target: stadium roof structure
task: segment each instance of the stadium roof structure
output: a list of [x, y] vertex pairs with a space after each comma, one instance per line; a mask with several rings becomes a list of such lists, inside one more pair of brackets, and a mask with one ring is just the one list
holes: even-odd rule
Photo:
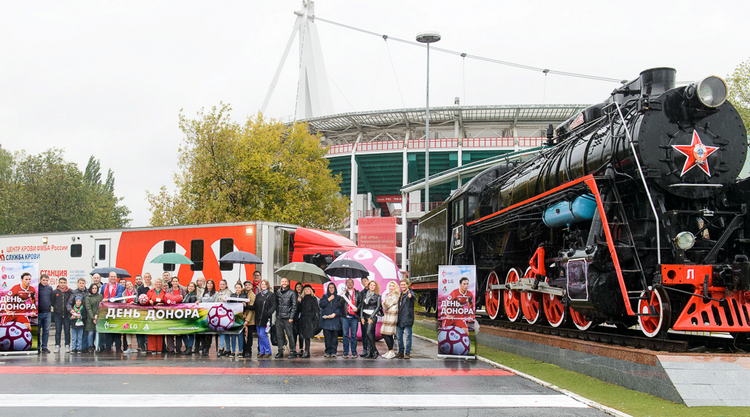
[[[474, 125], [495, 125], [507, 128], [543, 125], [547, 123], [561, 123], [581, 111], [587, 105], [575, 104], [564, 105], [503, 105], [430, 107], [430, 125], [437, 137], [454, 137], [454, 126], [458, 123], [459, 133]], [[339, 144], [356, 140], [359, 135], [363, 134], [362, 140], [396, 140], [404, 138], [403, 134], [393, 137], [394, 132], [411, 132], [409, 139], [424, 139], [425, 108], [407, 108], [401, 109], [348, 113], [344, 113], [301, 120], [309, 125], [310, 132], [322, 134], [327, 144]], [[467, 132], [461, 137], [479, 137]], [[499, 133], [492, 136], [501, 136]]]

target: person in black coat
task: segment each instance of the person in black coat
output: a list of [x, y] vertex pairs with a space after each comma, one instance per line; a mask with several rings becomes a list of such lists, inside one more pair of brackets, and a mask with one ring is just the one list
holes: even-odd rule
[[304, 343], [304, 338], [300, 334], [300, 327], [301, 323], [299, 319], [300, 319], [301, 312], [299, 307], [299, 303], [301, 303], [303, 295], [303, 283], [297, 282], [294, 287], [294, 291], [297, 296], [297, 300], [298, 308], [294, 318], [293, 327], [293, 336], [294, 340], [292, 340], [291, 345], [294, 346], [297, 344], [297, 339], [299, 342], [299, 350], [296, 356], [300, 357], [303, 355]]
[[[414, 323], [414, 306], [416, 298], [416, 294], [409, 287], [409, 282], [405, 279], [401, 279], [400, 284], [401, 293], [399, 300], [398, 320], [397, 325], [397, 331], [399, 350], [396, 358], [403, 359], [410, 359], [410, 353], [412, 345], [412, 327]], [[404, 340], [404, 333], [406, 333], [406, 340]]]
[[326, 287], [326, 294], [321, 297], [319, 304], [321, 311], [320, 326], [324, 332], [325, 348], [325, 357], [335, 357], [337, 353], [338, 337], [338, 333], [341, 328], [341, 298], [337, 293], [336, 286], [333, 282], [329, 282]]
[[276, 299], [269, 281], [264, 279], [260, 284], [260, 289], [251, 308], [255, 311], [255, 323], [258, 336], [259, 346], [259, 351], [258, 358], [267, 358], [271, 356], [271, 347], [269, 338], [267, 333], [267, 329], [271, 329], [271, 320], [272, 316], [276, 310]]
[[320, 318], [320, 311], [317, 298], [314, 294], [311, 286], [308, 284], [304, 286], [303, 295], [299, 304], [299, 323], [298, 330], [301, 344], [304, 341], [304, 352], [302, 358], [310, 358], [310, 342], [317, 332]]
[[375, 281], [369, 281], [367, 291], [363, 292], [360, 311], [360, 320], [363, 327], [367, 340], [367, 351], [362, 357], [375, 359], [379, 356], [375, 343], [375, 330], [379, 316], [382, 312], [382, 308], [380, 290], [379, 284]]

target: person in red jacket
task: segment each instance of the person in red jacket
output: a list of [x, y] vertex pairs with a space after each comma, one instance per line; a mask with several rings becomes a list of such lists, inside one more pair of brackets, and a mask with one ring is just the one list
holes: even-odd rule
[[149, 304], [153, 306], [158, 305], [164, 305], [166, 302], [165, 295], [166, 297], [166, 291], [163, 287], [163, 280], [160, 278], [156, 278], [154, 281], [154, 287], [147, 293], [149, 300]]

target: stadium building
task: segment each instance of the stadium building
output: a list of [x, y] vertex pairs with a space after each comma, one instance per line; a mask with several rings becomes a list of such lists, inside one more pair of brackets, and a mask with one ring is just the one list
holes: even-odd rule
[[304, 0], [302, 9], [296, 12], [296, 21], [286, 48], [260, 111], [265, 111], [294, 40], [298, 37], [299, 65], [295, 118], [308, 124], [312, 133], [321, 135], [321, 146], [327, 146], [331, 172], [342, 175], [341, 192], [352, 200], [348, 224], [342, 232], [361, 246], [376, 249], [393, 258], [403, 271], [408, 268], [407, 249], [410, 238], [415, 235], [420, 217], [439, 204], [464, 182], [507, 155], [522, 153], [531, 154], [545, 143], [548, 125], [556, 126], [581, 111], [586, 105], [546, 105], [460, 106], [457, 98], [454, 107], [430, 107], [429, 170], [430, 202], [424, 202], [426, 108], [413, 108], [353, 113], [334, 114], [328, 80], [315, 21], [326, 21], [314, 15], [314, 1]]
[[545, 143], [547, 127], [551, 124], [555, 126], [581, 111], [586, 106], [580, 105], [474, 106], [457, 106], [430, 108], [430, 142], [429, 146], [430, 188], [430, 201], [427, 205], [424, 198], [425, 148], [425, 108], [416, 108], [341, 114], [305, 119], [311, 131], [322, 135], [322, 145], [330, 147], [327, 155], [332, 173], [342, 175], [341, 192], [352, 200], [349, 222], [344, 232], [359, 245], [374, 248], [392, 256], [402, 269], [406, 269], [406, 250], [410, 238], [415, 235], [419, 218], [447, 198], [453, 190], [504, 155], [537, 149]]

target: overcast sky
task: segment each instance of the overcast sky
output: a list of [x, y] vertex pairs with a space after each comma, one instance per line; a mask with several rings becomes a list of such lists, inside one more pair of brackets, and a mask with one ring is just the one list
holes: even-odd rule
[[[184, 136], [177, 126], [180, 110], [189, 116], [223, 102], [232, 104], [235, 121], [258, 113], [295, 22], [294, 11], [301, 9], [301, 0], [233, 1], [0, 1], [0, 145], [5, 149], [35, 154], [52, 147], [65, 149], [65, 158], [83, 167], [91, 154], [100, 159], [104, 170], [111, 168], [116, 175], [115, 191], [132, 211], [133, 226], [147, 226], [150, 217], [145, 192], [155, 192], [162, 184], [173, 188], [173, 176], [177, 169], [177, 152]], [[750, 1], [466, 1], [320, 0], [315, 3], [317, 17], [402, 39], [413, 39], [417, 32], [438, 30], [443, 38], [436, 46], [471, 54], [543, 68], [630, 80], [645, 69], [658, 66], [676, 67], [678, 81], [693, 81], [708, 75], [726, 76], [750, 56], [747, 18], [750, 14]], [[425, 49], [317, 22], [335, 113], [425, 106]], [[530, 71], [433, 52], [431, 56], [431, 106], [448, 106], [458, 96], [464, 105], [596, 103], [604, 99], [618, 84], [549, 75]], [[287, 121], [294, 113], [297, 78], [297, 55], [295, 43], [265, 115]]]

